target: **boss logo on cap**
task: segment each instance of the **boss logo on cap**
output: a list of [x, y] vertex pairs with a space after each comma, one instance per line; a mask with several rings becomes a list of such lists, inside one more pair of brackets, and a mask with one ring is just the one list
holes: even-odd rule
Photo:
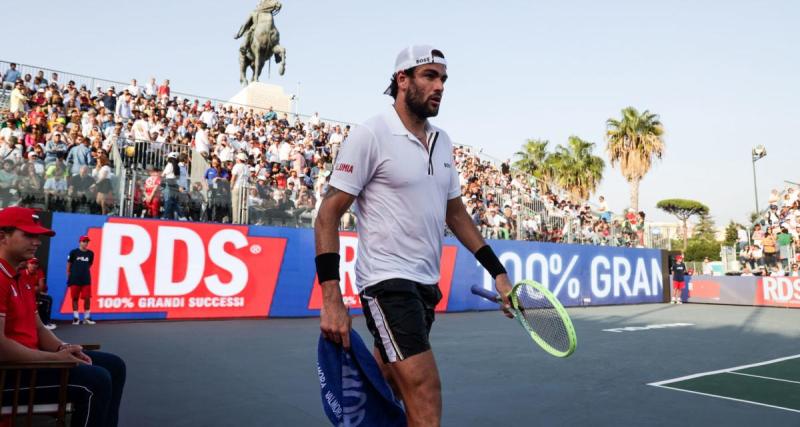
[[418, 65], [432, 62], [432, 58], [430, 57], [426, 57], [424, 58], [420, 58], [416, 60], [416, 64]]

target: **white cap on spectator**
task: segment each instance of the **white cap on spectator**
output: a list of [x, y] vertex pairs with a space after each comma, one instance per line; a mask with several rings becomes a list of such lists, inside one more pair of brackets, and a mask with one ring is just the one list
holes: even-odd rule
[[238, 153], [236, 157], [240, 160], [245, 161], [249, 158], [248, 157], [245, 153], [241, 152], [239, 153]]
[[[436, 49], [429, 45], [412, 45], [399, 52], [396, 58], [392, 78], [394, 80], [396, 74], [401, 71], [404, 71], [417, 66], [432, 63], [438, 63], [447, 66], [447, 63], [441, 50]], [[391, 95], [391, 84], [383, 94]], [[434, 51], [438, 51], [440, 55], [434, 55]]]
[[176, 152], [170, 152], [167, 157], [170, 158], [178, 158], [178, 153]]

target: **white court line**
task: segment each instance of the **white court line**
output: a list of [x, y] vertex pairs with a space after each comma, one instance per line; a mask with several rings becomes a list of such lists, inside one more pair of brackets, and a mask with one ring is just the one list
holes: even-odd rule
[[787, 380], [785, 379], [770, 377], [750, 374], [737, 372], [728, 372], [728, 374], [738, 375], [758, 378], [777, 381], [785, 382], [789, 383], [800, 384], [800, 381]]
[[771, 408], [784, 410], [793, 412], [800, 413], [800, 410], [788, 408], [772, 405], [746, 400], [728, 397], [719, 395], [711, 394], [689, 390], [666, 386], [653, 383], [651, 385], [662, 388], [685, 392], [695, 394], [729, 400], [743, 403], [747, 403]]
[[673, 383], [691, 379], [723, 373], [742, 375], [757, 377], [773, 380], [784, 381], [794, 383], [800, 383], [795, 381], [781, 379], [734, 372], [732, 371], [771, 364], [793, 359], [800, 358], [800, 354], [780, 358], [752, 364], [739, 366], [725, 369], [700, 373], [672, 379], [650, 383], [647, 385], [673, 390], [711, 397], [756, 405], [800, 413], [800, 410], [794, 409], [741, 399], [734, 398], [725, 396], [672, 387], [666, 385]]
[[650, 383], [647, 385], [656, 386], [661, 386], [672, 383], [721, 373], [727, 373], [731, 371], [766, 365], [792, 359], [800, 358], [800, 354], [789, 356], [757, 363], [718, 370], [705, 372], [656, 382]]

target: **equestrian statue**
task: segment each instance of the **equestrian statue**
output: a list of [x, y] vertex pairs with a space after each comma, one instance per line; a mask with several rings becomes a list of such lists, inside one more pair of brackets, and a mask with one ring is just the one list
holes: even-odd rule
[[[264, 66], [265, 62], [269, 61], [271, 56], [274, 56], [280, 75], [284, 75], [286, 63], [286, 49], [280, 45], [280, 34], [274, 24], [274, 17], [282, 9], [282, 4], [277, 0], [261, 0], [256, 9], [251, 13], [234, 38], [238, 39], [244, 37], [240, 49], [240, 82], [244, 87], [249, 83], [258, 81]], [[246, 72], [249, 67], [252, 71], [252, 79], [248, 81]]]

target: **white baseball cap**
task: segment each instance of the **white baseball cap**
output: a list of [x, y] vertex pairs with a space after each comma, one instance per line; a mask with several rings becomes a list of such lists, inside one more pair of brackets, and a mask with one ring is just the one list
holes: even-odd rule
[[[397, 73], [403, 71], [425, 64], [436, 63], [447, 66], [446, 60], [442, 51], [429, 45], [412, 45], [400, 51], [396, 58], [392, 76], [393, 82]], [[388, 88], [384, 91], [384, 94], [391, 95], [391, 83]]]

